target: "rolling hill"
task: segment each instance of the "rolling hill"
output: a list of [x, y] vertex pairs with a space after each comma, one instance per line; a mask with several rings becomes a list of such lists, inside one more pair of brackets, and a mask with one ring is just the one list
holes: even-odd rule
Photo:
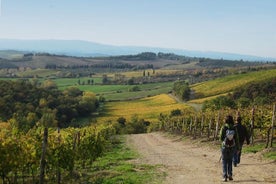
[[159, 53], [157, 52], [173, 53], [186, 56], [193, 57], [202, 57], [218, 59], [225, 58], [223, 59], [236, 60], [261, 61], [276, 61], [276, 59], [274, 58], [246, 55], [232, 53], [228, 53], [208, 51], [195, 51], [179, 49], [167, 48], [150, 47], [134, 46], [117, 46], [85, 41], [75, 40], [27, 40], [5, 39], [0, 39], [0, 50], [15, 50], [29, 52], [45, 52], [53, 54], [63, 55], [84, 57], [124, 55], [137, 54], [143, 52], [152, 52]]
[[7, 50], [9, 51], [0, 51], [0, 68], [14, 68], [19, 67], [42, 68], [68, 68], [86, 66], [97, 68], [129, 69], [136, 69], [153, 68], [158, 69], [162, 68], [167, 69], [195, 69], [212, 68], [235, 67], [253, 66], [266, 64], [262, 62], [251, 62], [239, 60], [212, 59], [208, 58], [191, 57], [169, 53], [164, 53], [160, 52], [157, 54], [153, 52], [143, 52], [138, 54], [132, 55], [109, 56], [93, 57], [80, 57], [72, 56], [60, 55], [45, 53], [36, 53], [28, 52], [30, 53], [15, 51]]
[[238, 88], [240, 88], [251, 82], [262, 81], [273, 78], [276, 78], [276, 69], [270, 69], [272, 70], [267, 70], [257, 71], [245, 73], [229, 75], [227, 76], [204, 82], [195, 84], [191, 86], [192, 89], [195, 93], [197, 98], [202, 98], [215, 96], [227, 93], [229, 93]]

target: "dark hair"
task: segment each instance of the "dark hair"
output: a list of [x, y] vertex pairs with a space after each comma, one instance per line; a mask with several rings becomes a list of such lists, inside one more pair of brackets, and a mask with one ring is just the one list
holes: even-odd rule
[[239, 115], [236, 120], [237, 120], [238, 123], [241, 123], [242, 119]]
[[226, 116], [225, 121], [225, 123], [230, 125], [231, 123], [233, 126], [234, 122], [233, 117], [231, 115], [227, 115], [229, 116]]

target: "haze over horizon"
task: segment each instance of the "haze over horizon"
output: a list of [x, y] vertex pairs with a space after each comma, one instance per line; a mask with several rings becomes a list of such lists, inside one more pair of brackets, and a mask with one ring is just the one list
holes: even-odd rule
[[116, 1], [108, 0], [95, 1], [83, 0], [49, 0], [45, 1], [29, 0], [24, 1], [20, 0], [2, 0], [0, 18], [0, 39], [49, 40], [49, 39], [62, 40], [80, 40], [118, 46], [138, 46], [181, 49], [185, 50], [208, 51], [243, 54], [257, 56], [276, 58], [276, 11], [274, 10], [276, 6], [276, 1], [270, 0], [234, 0], [230, 1], [222, 0], [174, 0], [170, 1], [162, 0], [141, 0], [137, 1], [121, 0]]

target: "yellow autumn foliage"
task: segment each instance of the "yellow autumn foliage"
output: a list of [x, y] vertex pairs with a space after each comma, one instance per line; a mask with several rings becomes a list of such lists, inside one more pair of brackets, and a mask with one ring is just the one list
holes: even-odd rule
[[160, 114], [161, 113], [165, 114], [169, 114], [172, 110], [176, 109], [180, 109], [181, 110], [187, 108], [191, 108], [187, 105], [179, 103], [169, 96], [170, 95], [165, 94], [161, 94], [156, 96], [144, 98], [137, 100], [130, 101], [116, 102], [109, 102], [105, 104], [105, 111], [107, 112], [104, 117], [99, 117], [98, 122], [110, 120], [116, 120], [120, 117], [125, 117], [128, 121], [134, 115], [138, 115], [139, 118], [143, 119], [148, 121], [155, 122], [157, 121]]

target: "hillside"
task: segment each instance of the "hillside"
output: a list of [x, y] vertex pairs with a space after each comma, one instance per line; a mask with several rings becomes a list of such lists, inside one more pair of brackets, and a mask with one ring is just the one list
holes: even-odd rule
[[19, 51], [13, 50], [0, 50], [0, 58], [7, 59], [11, 59], [22, 58], [23, 56], [26, 52]]
[[259, 62], [247, 62], [240, 60], [235, 60], [215, 59], [196, 57], [191, 57], [169, 53], [164, 53], [144, 52], [134, 55], [109, 56], [107, 57], [77, 57], [62, 55], [55, 55], [47, 53], [26, 53], [15, 51], [0, 51], [0, 68], [5, 68], [28, 67], [32, 68], [61, 69], [89, 68], [114, 69], [126, 69], [130, 70], [137, 69], [153, 68], [158, 69], [158, 68], [171, 69], [194, 69], [213, 68], [236, 67], [243, 67], [265, 65], [265, 63]]
[[272, 69], [270, 70], [266, 70], [250, 72], [238, 74], [227, 75], [227, 76], [208, 81], [192, 85], [191, 87], [195, 94], [195, 97], [198, 98], [210, 97], [214, 96], [231, 92], [235, 89], [239, 88], [251, 82], [255, 81], [260, 81], [269, 79], [274, 78], [276, 77], [276, 69]]
[[209, 51], [195, 51], [179, 49], [167, 48], [148, 47], [138, 46], [117, 46], [97, 43], [93, 42], [76, 40], [28, 40], [6, 39], [0, 39], [0, 50], [16, 50], [28, 52], [44, 53], [46, 52], [54, 54], [83, 57], [99, 56], [130, 55], [134, 55], [143, 52], [156, 52], [175, 53], [181, 55], [185, 55], [191, 57], [201, 57], [221, 59], [222, 58], [232, 60], [237, 60], [262, 61], [275, 61], [275, 58], [262, 57], [247, 55]]

